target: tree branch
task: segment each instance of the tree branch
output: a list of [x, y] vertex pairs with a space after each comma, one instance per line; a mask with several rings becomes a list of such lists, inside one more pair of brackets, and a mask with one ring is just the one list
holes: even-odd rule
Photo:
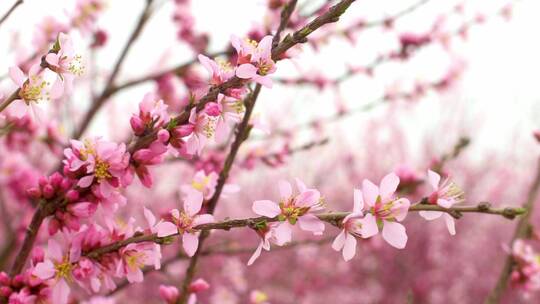
[[105, 102], [112, 94], [116, 79], [124, 61], [131, 47], [140, 35], [152, 12], [151, 7], [153, 0], [146, 0], [146, 5], [135, 27], [121, 53], [106, 83], [106, 85], [99, 97], [95, 100], [83, 119], [83, 120], [79, 128], [76, 132], [74, 136], [75, 139], [79, 139], [83, 134], [98, 111]]
[[[540, 158], [538, 162], [538, 167], [535, 173], [535, 178], [529, 190], [527, 199], [523, 206], [523, 209], [527, 210], [526, 214], [520, 219], [515, 229], [514, 234], [509, 244], [510, 249], [512, 246], [514, 241], [520, 238], [525, 238], [529, 234], [530, 224], [529, 222], [532, 215], [537, 196], [540, 189]], [[496, 284], [486, 299], [485, 304], [492, 304], [499, 303], [502, 296], [507, 287], [510, 276], [512, 270], [513, 260], [512, 256], [508, 254]]]
[[2, 25], [13, 12], [19, 5], [23, 4], [23, 0], [17, 0], [11, 7], [0, 19], [0, 25]]
[[[455, 217], [460, 218], [463, 213], [476, 213], [496, 215], [511, 219], [523, 214], [527, 214], [527, 209], [518, 207], [516, 208], [509, 207], [501, 208], [492, 208], [489, 203], [482, 202], [475, 205], [462, 206], [458, 206], [450, 208], [444, 208], [437, 205], [418, 203], [410, 207], [409, 211], [413, 212], [424, 211], [432, 211], [445, 212]], [[89, 258], [96, 259], [105, 254], [115, 252], [131, 243], [154, 242], [160, 244], [170, 243], [168, 238], [179, 236], [178, 233], [170, 236], [161, 238], [154, 234], [139, 235], [98, 248], [83, 254]], [[270, 218], [262, 216], [252, 218], [228, 220], [217, 222], [198, 225], [194, 229], [199, 231], [208, 232], [212, 230], [227, 230], [246, 227], [253, 228], [264, 222], [269, 223], [279, 221], [278, 217]], [[351, 212], [333, 212], [315, 215], [321, 220], [336, 226], [340, 226], [342, 220]], [[201, 254], [202, 250], [200, 250], [195, 255]]]

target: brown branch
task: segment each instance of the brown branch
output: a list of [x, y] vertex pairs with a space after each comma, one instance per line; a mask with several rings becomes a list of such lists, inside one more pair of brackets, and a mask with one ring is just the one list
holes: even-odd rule
[[23, 4], [23, 0], [17, 0], [11, 7], [0, 19], [0, 25], [2, 25], [13, 12], [19, 5]]
[[2, 103], [0, 103], [0, 112], [1, 112], [6, 109], [9, 105], [19, 97], [20, 89], [17, 89], [9, 96], [2, 101]]
[[[518, 239], [527, 237], [530, 230], [530, 219], [532, 215], [537, 196], [540, 189], [540, 158], [538, 162], [538, 167], [536, 171], [534, 180], [529, 190], [526, 202], [524, 203], [523, 208], [528, 212], [522, 217], [521, 217], [515, 229], [514, 234], [509, 244], [510, 249], [512, 246], [514, 241]], [[492, 304], [499, 303], [502, 296], [507, 287], [510, 276], [512, 271], [513, 259], [511, 255], [507, 255], [506, 259], [496, 284], [486, 299], [485, 304]]]
[[[245, 100], [246, 111], [240, 124], [238, 125], [235, 140], [231, 146], [230, 151], [225, 161], [223, 168], [220, 173], [214, 194], [208, 202], [207, 205], [207, 211], [209, 214], [213, 214], [219, 200], [229, 174], [231, 168], [241, 145], [249, 135], [250, 130], [249, 121], [259, 94], [261, 89], [261, 85], [257, 84], [254, 91]], [[203, 232], [199, 238], [199, 246], [195, 254], [190, 260], [181, 288], [180, 296], [177, 303], [182, 304], [187, 302], [189, 285], [192, 281], [195, 273], [200, 251], [201, 251], [205, 240], [208, 236], [208, 232]]]
[[41, 201], [38, 205], [32, 218], [30, 225], [27, 227], [24, 240], [22, 246], [17, 255], [11, 269], [10, 273], [12, 277], [15, 275], [20, 273], [25, 264], [27, 259], [30, 254], [39, 231], [39, 229], [44, 219], [48, 215], [45, 211], [45, 201]]
[[116, 79], [126, 57], [134, 42], [137, 40], [150, 17], [152, 13], [151, 7], [153, 0], [146, 0], [146, 5], [135, 27], [121, 53], [112, 71], [107, 80], [106, 85], [99, 97], [95, 100], [83, 119], [83, 120], [79, 128], [76, 132], [74, 136], [75, 139], [79, 139], [83, 134], [98, 111], [108, 98], [111, 96], [112, 90], [114, 88]]
[[[460, 218], [463, 213], [477, 213], [495, 215], [501, 216], [505, 218], [512, 219], [520, 215], [527, 214], [527, 209], [518, 207], [516, 208], [509, 207], [501, 208], [492, 208], [489, 203], [482, 202], [475, 205], [459, 206], [448, 208], [444, 208], [437, 205], [419, 203], [412, 205], [409, 209], [410, 212], [426, 211], [432, 211], [445, 212], [455, 217]], [[127, 239], [104, 246], [83, 254], [89, 258], [96, 259], [107, 253], [115, 252], [127, 245], [133, 243], [154, 242], [160, 244], [165, 244], [170, 243], [170, 237], [175, 237], [180, 235], [177, 233], [167, 237], [159, 237], [155, 234], [137, 235]], [[251, 218], [228, 220], [217, 222], [198, 225], [193, 229], [208, 233], [210, 230], [223, 230], [228, 231], [235, 228], [242, 228], [246, 227], [253, 228], [262, 223], [269, 223], [279, 221], [278, 217], [270, 218], [262, 216]], [[316, 215], [319, 219], [335, 226], [340, 226], [341, 221], [351, 212], [333, 212]], [[199, 250], [199, 254], [205, 251]]]
[[[138, 78], [128, 81], [120, 85], [115, 86], [110, 89], [110, 94], [111, 96], [122, 90], [138, 85], [145, 82], [152, 81], [156, 80], [168, 74], [181, 75], [187, 71], [190, 66], [198, 62], [198, 58], [193, 58], [193, 59], [167, 70]], [[223, 55], [229, 55], [232, 53], [229, 51], [223, 51], [215, 53], [207, 55], [210, 57], [215, 57]]]

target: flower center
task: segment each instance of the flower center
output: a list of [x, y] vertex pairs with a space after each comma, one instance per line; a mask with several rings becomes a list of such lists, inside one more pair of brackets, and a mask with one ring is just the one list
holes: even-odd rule
[[272, 64], [269, 62], [262, 62], [259, 66], [259, 67], [258, 71], [260, 75], [264, 76], [268, 74], [268, 73], [271, 69], [272, 68]]
[[132, 270], [136, 270], [142, 268], [144, 265], [143, 261], [145, 257], [145, 253], [139, 253], [136, 252], [128, 254], [128, 255], [125, 260], [128, 267]]
[[201, 181], [193, 181], [192, 184], [192, 188], [193, 188], [201, 192], [203, 192], [204, 189], [208, 184], [210, 180], [210, 178], [209, 176], [205, 176]]
[[178, 228], [179, 233], [189, 232], [192, 230], [191, 227], [193, 223], [193, 218], [192, 218], [184, 211], [183, 210], [180, 214], [180, 218], [176, 219], [174, 219], [176, 224]]
[[110, 168], [110, 165], [109, 164], [105, 162], [100, 160], [101, 159], [96, 159], [95, 172], [95, 176], [100, 180], [111, 178], [113, 176], [109, 173], [108, 169]]
[[20, 91], [19, 95], [28, 105], [30, 101], [38, 103], [42, 99], [49, 99], [47, 92], [44, 92], [44, 90], [49, 84], [49, 82], [43, 80], [38, 76], [33, 76], [30, 80], [24, 83]]
[[62, 262], [60, 263], [55, 264], [56, 276], [58, 278], [63, 278], [67, 280], [71, 280], [71, 274], [73, 267], [73, 265], [69, 262], [67, 258], [64, 258]]
[[68, 71], [77, 76], [82, 76], [80, 75], [84, 74], [85, 68], [82, 62], [82, 58], [81, 55], [76, 55], [71, 61], [68, 66]]

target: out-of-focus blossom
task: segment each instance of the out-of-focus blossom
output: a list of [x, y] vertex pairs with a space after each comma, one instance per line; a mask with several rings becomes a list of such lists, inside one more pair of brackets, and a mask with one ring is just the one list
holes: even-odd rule
[[9, 107], [10, 109], [10, 114], [18, 118], [20, 118], [27, 114], [34, 117], [41, 119], [41, 114], [42, 110], [36, 106], [40, 103], [59, 98], [62, 94], [62, 88], [60, 82], [54, 81], [54, 77], [51, 77], [53, 73], [47, 69], [43, 70], [38, 63], [31, 67], [28, 74], [28, 78], [17, 66], [9, 68], [9, 75], [13, 82], [18, 86], [20, 90], [17, 97]]
[[63, 33], [60, 33], [52, 52], [48, 53], [45, 58], [48, 64], [48, 68], [57, 73], [60, 79], [58, 83], [62, 84], [62, 88], [65, 93], [70, 93], [72, 90], [74, 76], [81, 76], [84, 72], [85, 68], [83, 64], [81, 55], [76, 53], [71, 38]]
[[[463, 193], [459, 187], [448, 178], [441, 183], [440, 184], [441, 176], [434, 171], [428, 170], [428, 182], [433, 191], [428, 198], [428, 203], [438, 205], [444, 208], [450, 208], [454, 205], [463, 201]], [[451, 235], [455, 235], [455, 222], [453, 217], [449, 214], [445, 212], [435, 211], [420, 211], [419, 214], [427, 220], [433, 220], [442, 217], [444, 218], [448, 230]]]

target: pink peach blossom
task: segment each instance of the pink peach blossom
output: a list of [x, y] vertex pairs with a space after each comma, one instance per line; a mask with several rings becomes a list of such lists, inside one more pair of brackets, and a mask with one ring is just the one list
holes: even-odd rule
[[377, 186], [370, 181], [366, 179], [363, 182], [360, 199], [361, 203], [367, 205], [369, 213], [359, 220], [362, 226], [362, 238], [368, 238], [377, 234], [382, 227], [382, 238], [395, 248], [402, 249], [406, 246], [407, 240], [407, 236], [405, 227], [399, 223], [405, 219], [411, 202], [405, 198], [396, 198], [394, 194], [399, 184], [400, 180], [396, 174], [390, 173], [383, 178], [379, 186]]

